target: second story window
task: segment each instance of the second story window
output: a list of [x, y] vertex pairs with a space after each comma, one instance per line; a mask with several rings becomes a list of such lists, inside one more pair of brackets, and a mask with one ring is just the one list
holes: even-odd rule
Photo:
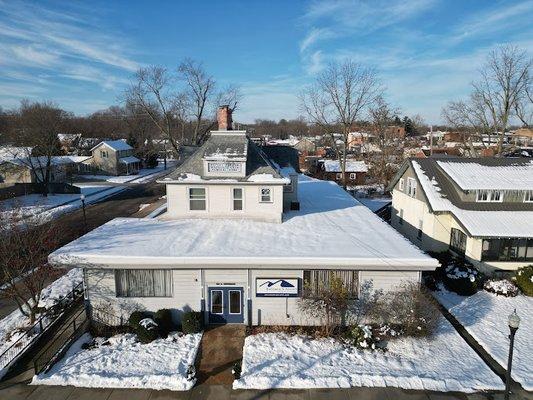
[[192, 211], [202, 211], [206, 210], [206, 188], [189, 188], [189, 209]]
[[101, 150], [100, 152], [100, 156], [103, 158], [108, 158], [108, 151], [105, 150]]
[[524, 195], [524, 202], [529, 202], [527, 203], [533, 202], [533, 190], [528, 190], [530, 191], [526, 191]]
[[405, 182], [404, 178], [400, 178], [399, 183], [399, 189], [400, 191], [404, 191], [405, 183]]
[[339, 180], [343, 179], [342, 178], [342, 173], [337, 173], [336, 175], [336, 179]]
[[350, 179], [355, 180], [356, 178], [356, 174], [354, 173], [350, 173]]
[[260, 191], [260, 202], [263, 203], [268, 203], [272, 202], [272, 193], [271, 188], [261, 188]]
[[499, 191], [483, 190], [479, 190], [477, 191], [476, 200], [478, 202], [502, 202], [503, 200], [503, 192]]
[[236, 211], [242, 211], [243, 209], [243, 189], [241, 188], [233, 188], [232, 190], [233, 204], [233, 210]]
[[416, 194], [417, 184], [416, 180], [412, 178], [408, 178], [407, 181], [407, 192], [410, 197], [416, 197]]

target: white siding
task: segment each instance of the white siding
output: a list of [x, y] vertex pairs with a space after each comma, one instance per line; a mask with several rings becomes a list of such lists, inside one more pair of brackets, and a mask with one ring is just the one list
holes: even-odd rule
[[403, 282], [413, 282], [420, 283], [420, 271], [360, 271], [360, 286], [366, 281], [372, 281], [374, 290], [379, 290], [388, 291], [396, 288]]

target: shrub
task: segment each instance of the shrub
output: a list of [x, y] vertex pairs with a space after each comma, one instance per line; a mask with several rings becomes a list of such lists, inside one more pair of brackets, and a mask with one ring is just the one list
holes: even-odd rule
[[158, 324], [151, 318], [148, 317], [141, 320], [135, 329], [138, 338], [141, 343], [149, 343], [159, 338], [160, 337]]
[[507, 297], [514, 297], [518, 295], [519, 291], [518, 287], [512, 282], [506, 279], [497, 280], [495, 279], [490, 279], [485, 282], [483, 287], [487, 291], [499, 295]]
[[189, 311], [183, 314], [182, 319], [182, 329], [185, 334], [196, 333], [201, 332], [203, 327], [203, 315], [201, 312]]
[[144, 311], [134, 311], [130, 316], [128, 320], [128, 323], [132, 329], [136, 329], [138, 326], [141, 320], [151, 317], [151, 313]]
[[482, 277], [479, 271], [466, 261], [460, 260], [453, 260], [448, 264], [440, 268], [441, 268], [440, 275], [446, 289], [463, 296], [470, 296], [476, 293], [481, 283]]
[[373, 335], [372, 328], [368, 325], [358, 325], [352, 327], [346, 331], [345, 336], [345, 341], [354, 346], [361, 349], [375, 350], [378, 339]]
[[432, 296], [424, 289], [415, 283], [404, 283], [398, 290], [390, 292], [385, 295], [381, 309], [383, 314], [382, 318], [386, 324], [398, 326], [403, 335], [418, 337], [430, 336], [435, 332], [440, 314], [434, 303]]
[[172, 331], [176, 330], [176, 326], [173, 320], [172, 315], [172, 311], [169, 309], [159, 309], [154, 315], [155, 320], [159, 327], [159, 332], [160, 330], [161, 335], [166, 337]]
[[530, 266], [523, 267], [517, 270], [515, 277], [516, 283], [517, 285], [524, 294], [528, 296], [533, 296], [533, 265], [528, 265]]

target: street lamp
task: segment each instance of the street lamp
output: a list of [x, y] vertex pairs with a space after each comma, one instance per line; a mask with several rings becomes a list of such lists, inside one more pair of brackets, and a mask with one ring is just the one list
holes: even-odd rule
[[517, 330], [518, 330], [520, 323], [520, 318], [517, 314], [515, 309], [513, 313], [509, 315], [508, 320], [508, 324], [510, 331], [510, 343], [508, 363], [506, 378], [505, 396], [505, 400], [509, 400], [510, 389], [511, 373], [513, 353], [514, 343], [514, 338]]
[[84, 223], [85, 232], [87, 232], [87, 221], [86, 217], [85, 202], [85, 195], [83, 194], [81, 194], [80, 197], [82, 204], [83, 213]]

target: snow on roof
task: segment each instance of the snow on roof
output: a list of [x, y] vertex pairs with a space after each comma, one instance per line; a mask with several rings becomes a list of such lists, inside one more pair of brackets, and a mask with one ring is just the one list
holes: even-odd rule
[[485, 165], [475, 162], [467, 162], [447, 161], [444, 160], [436, 162], [452, 180], [454, 180], [459, 187], [464, 190], [488, 189], [511, 190], [533, 190], [533, 160], [527, 163], [503, 165]]
[[[45, 167], [48, 161], [48, 157], [44, 156], [37, 157], [23, 157], [19, 158], [11, 159], [0, 160], [1, 161], [9, 162], [16, 165], [22, 166], [26, 166], [29, 168], [36, 168]], [[52, 156], [50, 159], [51, 165], [63, 165], [77, 163], [84, 161], [92, 157], [90, 156]]]
[[32, 147], [28, 147], [6, 146], [0, 146], [0, 161], [1, 161], [23, 157], [25, 157], [32, 152]]
[[478, 237], [533, 237], [533, 212], [529, 211], [481, 211], [460, 209], [445, 198], [440, 195], [440, 188], [435, 179], [430, 179], [425, 173], [419, 163], [414, 160], [412, 162], [413, 168], [420, 182], [433, 211], [440, 212], [449, 212], [453, 214], [467, 230], [471, 236]]
[[316, 180], [300, 174], [299, 185], [300, 210], [287, 212], [282, 223], [271, 223], [255, 221], [250, 219], [186, 219], [168, 220], [121, 218], [112, 220], [51, 254], [50, 261], [57, 265], [97, 265], [101, 267], [116, 265], [167, 265], [173, 268], [185, 265], [244, 268], [255, 266], [277, 265], [281, 268], [300, 268], [304, 266], [330, 268], [338, 267], [395, 270], [431, 270], [438, 266], [438, 262], [424, 253], [333, 182]]
[[[368, 167], [364, 161], [354, 161], [346, 160], [346, 172], [368, 172]], [[339, 161], [335, 160], [323, 160], [324, 166], [326, 172], [342, 172]]]
[[115, 140], [111, 141], [107, 140], [99, 143], [91, 149], [91, 151], [103, 144], [104, 144], [117, 151], [124, 150], [129, 150], [134, 149], [124, 140], [118, 139], [120, 140]]
[[119, 162], [126, 164], [136, 163], [137, 162], [141, 162], [139, 161], [141, 160], [134, 156], [131, 156], [127, 157], [123, 157], [119, 159]]

